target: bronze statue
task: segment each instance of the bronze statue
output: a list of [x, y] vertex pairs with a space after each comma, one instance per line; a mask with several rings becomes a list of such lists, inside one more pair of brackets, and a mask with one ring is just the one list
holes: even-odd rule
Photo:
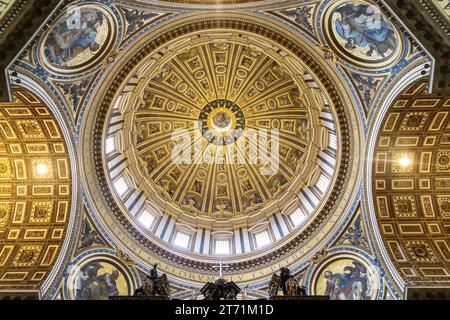
[[269, 298], [272, 299], [277, 295], [280, 288], [283, 292], [283, 295], [292, 297], [295, 296], [306, 296], [306, 288], [299, 285], [297, 280], [291, 275], [291, 271], [287, 268], [283, 267], [281, 270], [280, 275], [274, 274], [269, 285]]
[[230, 281], [230, 282], [222, 278], [220, 278], [213, 283], [209, 282], [201, 289], [201, 293], [205, 296], [205, 300], [237, 300], [237, 296], [241, 290], [234, 282]]
[[170, 288], [168, 280], [166, 274], [159, 276], [158, 277], [157, 264], [155, 264], [149, 274], [144, 281], [144, 284], [140, 288], [136, 289], [134, 295], [137, 296], [155, 297], [156, 296], [162, 297], [168, 299], [170, 298]]

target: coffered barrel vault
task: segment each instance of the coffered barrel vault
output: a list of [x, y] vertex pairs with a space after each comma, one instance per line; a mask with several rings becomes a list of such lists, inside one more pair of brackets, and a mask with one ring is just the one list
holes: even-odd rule
[[61, 252], [68, 227], [72, 201], [72, 181], [71, 164], [65, 139], [58, 123], [48, 107], [27, 92], [21, 90], [15, 92], [13, 103], [0, 105], [0, 265], [0, 290], [38, 290], [49, 275]]
[[448, 285], [450, 272], [449, 264], [450, 260], [450, 188], [449, 172], [450, 168], [450, 121], [449, 123], [450, 98], [428, 94], [428, 86], [423, 80], [412, 85], [399, 95], [387, 112], [378, 135], [373, 161], [372, 186], [375, 212], [383, 243], [393, 263], [407, 286], [426, 285]]

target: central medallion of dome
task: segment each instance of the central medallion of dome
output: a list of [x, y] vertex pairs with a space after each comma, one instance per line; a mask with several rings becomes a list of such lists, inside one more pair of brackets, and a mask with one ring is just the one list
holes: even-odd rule
[[211, 116], [212, 120], [213, 129], [219, 132], [227, 132], [232, 128], [233, 120], [228, 111], [228, 109], [223, 110], [219, 109], [215, 109], [219, 112], [212, 113], [214, 114]]
[[218, 99], [207, 104], [201, 111], [199, 119], [199, 128], [204, 138], [209, 142], [217, 146], [224, 146], [236, 142], [242, 135], [245, 128], [245, 118], [243, 113], [236, 103], [228, 100]]

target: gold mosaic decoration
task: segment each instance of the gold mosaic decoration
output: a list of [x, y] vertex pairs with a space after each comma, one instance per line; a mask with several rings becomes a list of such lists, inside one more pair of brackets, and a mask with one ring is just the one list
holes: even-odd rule
[[71, 183], [70, 162], [63, 136], [55, 119], [49, 109], [25, 91], [17, 91], [13, 103], [0, 104], [0, 289], [16, 288], [25, 289], [37, 289], [52, 269], [63, 243], [68, 221], [71, 201]]

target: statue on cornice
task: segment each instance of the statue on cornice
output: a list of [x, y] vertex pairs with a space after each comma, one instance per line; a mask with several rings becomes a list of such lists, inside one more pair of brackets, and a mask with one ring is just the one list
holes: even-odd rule
[[153, 268], [148, 275], [144, 281], [144, 284], [140, 288], [136, 289], [134, 295], [136, 296], [155, 297], [159, 297], [165, 299], [170, 299], [170, 288], [168, 280], [166, 274], [159, 276], [157, 269], [157, 264], [154, 264]]
[[287, 268], [283, 267], [280, 272], [280, 275], [274, 274], [269, 285], [269, 298], [272, 299], [277, 296], [280, 289], [282, 290], [283, 296], [287, 297], [306, 296], [306, 288], [299, 285], [297, 280], [291, 275], [291, 271]]
[[215, 301], [224, 300], [237, 300], [237, 296], [241, 290], [233, 281], [228, 281], [222, 278], [220, 278], [213, 283], [209, 282], [201, 289], [201, 292], [204, 296], [205, 300], [217, 300]]

